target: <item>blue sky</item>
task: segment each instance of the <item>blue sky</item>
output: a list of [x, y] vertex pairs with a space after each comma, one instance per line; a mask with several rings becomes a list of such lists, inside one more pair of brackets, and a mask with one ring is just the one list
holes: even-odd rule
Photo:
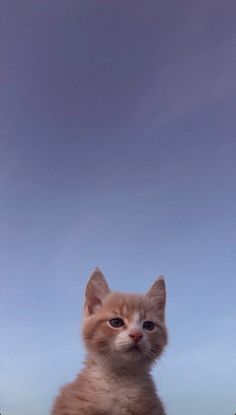
[[195, 415], [199, 414], [230, 415], [235, 413], [236, 338], [235, 333], [236, 249], [236, 143], [235, 139], [236, 125], [236, 54], [236, 4], [231, 1], [136, 1], [23, 1], [3, 1], [3, 43], [1, 52], [3, 65], [0, 155], [0, 199], [1, 287], [0, 316], [1, 334], [0, 357], [0, 411], [2, 415], [48, 415], [52, 400], [61, 384], [71, 380], [82, 366], [84, 352], [80, 337], [80, 327], [84, 288], [90, 273], [95, 266], [101, 267], [112, 289], [139, 292], [145, 292], [159, 274], [165, 274], [168, 291], [167, 318], [171, 341], [165, 355], [154, 370], [154, 375], [170, 415]]

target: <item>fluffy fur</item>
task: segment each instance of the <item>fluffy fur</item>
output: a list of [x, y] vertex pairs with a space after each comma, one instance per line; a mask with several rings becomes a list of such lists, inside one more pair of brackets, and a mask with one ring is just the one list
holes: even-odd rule
[[84, 369], [73, 382], [63, 387], [54, 404], [51, 415], [166, 415], [163, 406], [156, 392], [154, 384], [150, 374], [150, 369], [152, 365], [161, 354], [167, 342], [167, 333], [164, 316], [165, 304], [165, 284], [163, 278], [159, 278], [145, 295], [139, 295], [123, 293], [111, 292], [103, 275], [100, 270], [96, 269], [90, 278], [86, 288], [83, 329], [83, 337], [87, 352], [87, 357]]

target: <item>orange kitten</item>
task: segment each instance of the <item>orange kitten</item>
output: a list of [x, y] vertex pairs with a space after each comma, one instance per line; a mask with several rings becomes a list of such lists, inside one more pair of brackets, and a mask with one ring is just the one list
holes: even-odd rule
[[155, 360], [160, 356], [167, 342], [167, 332], [164, 319], [165, 303], [165, 284], [163, 279], [159, 278], [145, 295], [140, 295], [111, 292], [103, 275], [100, 270], [96, 269], [88, 281], [85, 296], [85, 313], [83, 325], [83, 338], [88, 353], [84, 369], [73, 382], [63, 387], [54, 404], [52, 415], [165, 415], [164, 409], [155, 389], [155, 386], [150, 374], [150, 369]]

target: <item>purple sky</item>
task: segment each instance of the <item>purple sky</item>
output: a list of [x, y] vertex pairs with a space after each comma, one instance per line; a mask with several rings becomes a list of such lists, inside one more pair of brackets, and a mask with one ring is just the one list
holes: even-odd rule
[[158, 274], [165, 273], [169, 293], [167, 314], [171, 340], [167, 353], [154, 373], [170, 415], [231, 415], [235, 413], [235, 372], [236, 210], [236, 3], [232, 1], [122, 1], [3, 0], [1, 60], [3, 68], [1, 80], [3, 103], [1, 110], [0, 170], [0, 202], [1, 286], [0, 317], [1, 333], [0, 358], [0, 411], [2, 415], [48, 415], [52, 399], [60, 384], [72, 379], [82, 364], [83, 354], [79, 333], [84, 286], [91, 270], [100, 265], [113, 289], [143, 292], [149, 287]]

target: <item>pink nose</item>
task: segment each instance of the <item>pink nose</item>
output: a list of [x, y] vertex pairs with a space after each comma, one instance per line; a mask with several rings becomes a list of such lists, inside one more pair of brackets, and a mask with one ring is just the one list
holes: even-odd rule
[[138, 343], [141, 339], [143, 336], [141, 332], [136, 330], [133, 331], [129, 333], [129, 337], [133, 339], [132, 340], [136, 343]]

